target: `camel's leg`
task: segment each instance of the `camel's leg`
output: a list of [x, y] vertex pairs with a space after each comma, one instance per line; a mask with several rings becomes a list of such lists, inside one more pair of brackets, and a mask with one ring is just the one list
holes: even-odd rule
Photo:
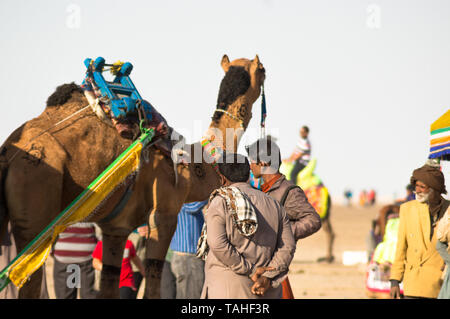
[[[2, 241], [4, 237], [8, 232], [9, 217], [8, 212], [7, 204], [4, 199], [4, 189], [5, 191], [4, 182], [5, 178], [7, 174], [7, 168], [5, 164], [0, 164], [0, 241]], [[3, 158], [0, 160], [4, 160]]]
[[330, 219], [331, 217], [331, 207], [332, 205], [331, 198], [328, 194], [328, 200], [327, 211], [324, 219], [322, 219], [322, 229], [325, 231], [327, 240], [327, 253], [325, 257], [318, 258], [318, 262], [326, 262], [330, 263], [334, 261], [333, 251], [333, 247], [335, 238], [335, 234], [332, 227]]
[[29, 280], [23, 288], [19, 289], [19, 299], [40, 299], [41, 297], [42, 283], [44, 266], [35, 271], [33, 274], [29, 279]]
[[[31, 275], [29, 279], [19, 291], [18, 298], [21, 299], [39, 299], [41, 295], [41, 288], [43, 275], [43, 271], [44, 267], [41, 267]], [[16, 241], [17, 252], [19, 252], [28, 244], [29, 240], [24, 240], [19, 238], [14, 240]]]
[[160, 299], [160, 288], [161, 276], [166, 254], [177, 225], [177, 213], [164, 213], [157, 211], [150, 214], [150, 235], [147, 241], [145, 265], [146, 271], [146, 281], [144, 298], [153, 299]]
[[325, 258], [324, 257], [324, 261], [331, 262], [334, 260], [333, 251], [333, 246], [335, 238], [335, 234], [332, 227], [330, 220], [330, 218], [329, 217], [322, 221], [322, 227], [325, 232], [327, 236], [327, 254]]
[[115, 236], [103, 233], [102, 234], [102, 243], [103, 245], [102, 266], [100, 284], [100, 291], [97, 298], [106, 299], [119, 299], [119, 285], [121, 268], [124, 250], [127, 239], [127, 236]]
[[[45, 144], [35, 141], [33, 154], [20, 153], [10, 165], [5, 182], [5, 198], [8, 205], [8, 212], [17, 249], [18, 254], [58, 215], [62, 209], [63, 174], [65, 158], [65, 154], [57, 145], [49, 143]], [[41, 291], [42, 270], [40, 269], [33, 274], [30, 279], [19, 291], [19, 298], [39, 298]]]
[[[0, 243], [2, 243], [4, 238], [8, 235], [9, 237], [9, 232], [8, 227], [10, 224], [9, 217], [8, 215], [4, 215], [2, 219], [1, 212], [0, 210]], [[1, 211], [1, 207], [0, 209]]]

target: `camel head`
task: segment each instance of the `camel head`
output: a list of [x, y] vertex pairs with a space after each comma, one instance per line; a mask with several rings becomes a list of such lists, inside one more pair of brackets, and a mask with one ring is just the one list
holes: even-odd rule
[[254, 103], [259, 96], [261, 92], [261, 86], [263, 85], [265, 78], [265, 69], [259, 59], [257, 54], [254, 59], [250, 60], [243, 58], [234, 60], [230, 63], [228, 56], [224, 55], [221, 62], [221, 65], [227, 76], [231, 68], [232, 71], [235, 68], [243, 68], [248, 75], [249, 79], [249, 84], [248, 89], [245, 93], [246, 97], [248, 98], [250, 103]]
[[225, 113], [219, 110], [225, 111], [242, 120], [245, 130], [251, 118], [251, 109], [253, 104], [258, 98], [261, 92], [261, 88], [265, 79], [265, 70], [257, 55], [253, 60], [242, 58], [230, 61], [227, 55], [224, 55], [221, 62], [222, 67], [225, 72], [225, 76], [221, 81], [216, 108], [220, 111], [215, 112], [212, 119], [217, 125]]
[[261, 93], [261, 88], [265, 79], [265, 70], [257, 55], [251, 60], [243, 58], [230, 61], [227, 55], [224, 55], [221, 62], [225, 75], [221, 82], [218, 97], [217, 104], [207, 136], [216, 140], [216, 143], [225, 149], [232, 149], [236, 150], [240, 139], [243, 133], [247, 127], [252, 116], [252, 108], [253, 104], [258, 98]]

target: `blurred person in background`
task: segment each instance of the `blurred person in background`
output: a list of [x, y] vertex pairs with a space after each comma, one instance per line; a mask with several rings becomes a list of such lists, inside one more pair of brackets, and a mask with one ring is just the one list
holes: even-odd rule
[[[149, 235], [149, 229], [147, 224], [143, 224], [131, 233], [128, 238], [133, 244], [135, 248], [137, 255], [141, 261], [145, 259], [146, 247], [147, 240]], [[140, 287], [143, 281], [143, 277], [138, 267], [133, 263], [131, 263], [133, 274], [134, 282], [136, 289], [134, 292], [134, 298], [136, 298]]]
[[406, 192], [407, 192], [405, 201], [415, 200], [415, 198], [414, 187], [410, 184], [408, 184], [406, 188]]
[[300, 130], [300, 137], [292, 154], [287, 160], [289, 162], [294, 162], [294, 167], [291, 172], [290, 176], [290, 180], [295, 183], [297, 176], [301, 170], [305, 168], [309, 162], [311, 158], [311, 144], [308, 137], [309, 135], [309, 126], [303, 126]]
[[177, 227], [170, 244], [170, 262], [165, 263], [162, 276], [161, 282], [164, 292], [161, 292], [161, 298], [168, 299], [172, 297], [176, 299], [200, 299], [205, 277], [204, 272], [204, 261], [196, 257], [197, 246], [201, 233], [204, 222], [203, 209], [208, 200], [198, 202], [188, 203], [183, 205], [177, 217]]
[[[92, 254], [96, 246], [97, 242], [96, 232], [94, 223], [84, 223], [80, 222], [70, 226], [60, 233], [53, 248], [54, 265], [53, 274], [55, 295], [57, 299], [76, 299], [79, 290], [81, 299], [93, 299], [96, 297], [95, 286], [95, 270], [92, 264]], [[77, 265], [80, 270], [80, 287], [69, 287], [67, 281], [69, 276], [73, 276], [73, 272], [68, 269], [68, 265]]]
[[450, 273], [449, 269], [450, 261], [450, 208], [447, 208], [446, 212], [439, 222], [436, 232], [437, 236], [437, 241], [436, 248], [439, 253], [444, 261], [446, 265], [444, 272], [443, 283], [439, 294], [437, 299], [450, 299]]
[[[136, 254], [135, 248], [133, 244], [130, 240], [127, 240], [124, 250], [121, 268], [119, 286], [120, 299], [135, 299], [136, 297], [135, 293], [137, 289], [134, 282], [134, 278], [131, 263], [134, 263], [138, 268], [142, 275], [145, 279], [145, 270], [141, 260]], [[102, 241], [98, 241], [96, 246], [92, 254], [92, 262], [93, 266], [96, 270], [101, 271], [103, 266], [102, 259], [102, 254], [103, 250]]]
[[350, 189], [346, 189], [344, 192], [344, 196], [346, 199], [347, 206], [351, 206], [352, 203], [351, 202], [353, 194], [351, 190]]

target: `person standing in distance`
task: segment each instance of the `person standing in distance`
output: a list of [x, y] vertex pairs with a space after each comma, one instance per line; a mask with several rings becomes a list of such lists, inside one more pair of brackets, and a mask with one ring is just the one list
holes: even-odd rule
[[290, 175], [290, 179], [295, 185], [297, 176], [302, 169], [306, 167], [309, 162], [311, 158], [311, 144], [308, 137], [310, 131], [308, 126], [302, 126], [300, 130], [300, 137], [293, 152], [287, 161], [290, 162], [294, 162], [294, 166]]

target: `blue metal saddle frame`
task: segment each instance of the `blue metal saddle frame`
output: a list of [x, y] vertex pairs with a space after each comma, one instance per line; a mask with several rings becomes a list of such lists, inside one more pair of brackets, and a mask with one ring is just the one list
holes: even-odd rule
[[128, 114], [138, 112], [138, 106], [142, 107], [148, 121], [152, 119], [152, 108], [151, 104], [143, 100], [129, 76], [133, 68], [132, 64], [128, 62], [124, 63], [121, 67], [112, 83], [105, 80], [102, 74], [104, 68], [106, 64], [104, 57], [99, 57], [94, 61], [89, 58], [85, 59], [84, 63], [87, 69], [87, 77], [91, 77], [100, 91], [104, 100], [106, 100], [109, 105], [113, 118], [120, 119], [124, 119]]
[[[148, 121], [152, 119], [152, 108], [151, 104], [143, 100], [129, 76], [133, 68], [132, 64], [128, 62], [124, 63], [120, 68], [113, 82], [109, 82], [105, 80], [102, 74], [104, 68], [106, 65], [104, 57], [99, 57], [94, 61], [89, 58], [85, 59], [84, 63], [87, 69], [87, 74], [86, 78], [91, 77], [100, 91], [103, 99], [109, 106], [113, 117], [117, 119], [124, 119], [128, 114], [138, 112], [138, 107], [142, 107]], [[109, 214], [100, 221], [102, 223], [109, 222], [120, 214], [130, 198], [133, 191], [134, 181], [128, 187], [120, 200]], [[85, 79], [82, 83], [89, 85]]]

